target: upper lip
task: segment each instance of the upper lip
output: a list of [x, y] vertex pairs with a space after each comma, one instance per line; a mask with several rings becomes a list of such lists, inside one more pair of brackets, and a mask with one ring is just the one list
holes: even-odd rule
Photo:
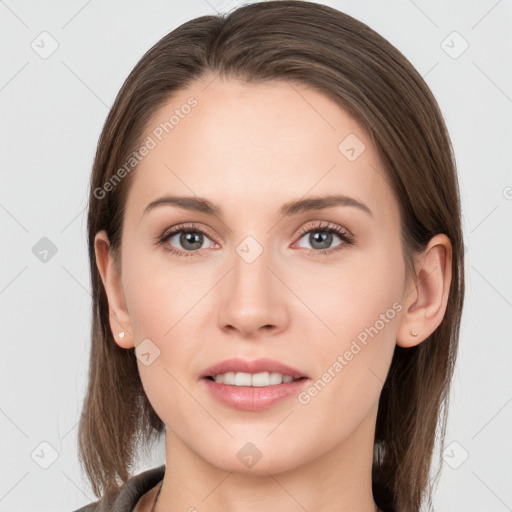
[[210, 377], [214, 377], [215, 375], [222, 374], [229, 372], [244, 372], [248, 373], [275, 372], [295, 378], [307, 377], [306, 375], [297, 369], [278, 361], [266, 358], [263, 358], [251, 361], [238, 358], [231, 358], [214, 364], [203, 371], [200, 378]]

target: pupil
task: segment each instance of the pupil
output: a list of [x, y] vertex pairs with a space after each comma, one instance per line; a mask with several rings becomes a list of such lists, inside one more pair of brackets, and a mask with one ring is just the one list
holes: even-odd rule
[[[310, 236], [310, 242], [312, 246], [319, 249], [323, 249], [328, 248], [331, 242], [332, 238], [332, 234], [328, 232], [315, 232], [317, 233], [312, 233]], [[316, 247], [315, 245], [317, 242], [320, 243], [320, 247]]]
[[202, 244], [202, 240], [197, 241], [196, 237], [200, 237], [202, 235], [199, 233], [193, 233], [187, 232], [189, 233], [182, 233], [181, 237], [180, 238], [180, 242], [184, 248], [191, 249], [197, 249], [201, 248]]

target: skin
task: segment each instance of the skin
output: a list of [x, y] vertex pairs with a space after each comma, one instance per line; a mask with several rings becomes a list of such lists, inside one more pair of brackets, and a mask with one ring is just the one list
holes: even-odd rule
[[[166, 474], [155, 511], [181, 510], [259, 512], [262, 508], [279, 512], [298, 510], [363, 512], [376, 510], [371, 491], [373, 440], [378, 402], [396, 344], [406, 348], [424, 341], [439, 325], [445, 312], [451, 278], [451, 243], [444, 234], [436, 235], [416, 260], [416, 279], [406, 273], [400, 238], [399, 206], [386, 180], [382, 163], [371, 140], [358, 123], [330, 99], [307, 86], [274, 81], [256, 85], [208, 76], [180, 92], [157, 111], [148, 126], [148, 134], [193, 95], [199, 103], [139, 164], [127, 200], [121, 252], [122, 269], [118, 269], [109, 254], [107, 233], [98, 232], [95, 242], [97, 262], [108, 297], [112, 330], [118, 345], [129, 350], [148, 337], [161, 353], [148, 367], [138, 360], [141, 379], [149, 400], [166, 426]], [[258, 412], [241, 411], [219, 403], [208, 392], [198, 375], [213, 363], [235, 356], [250, 360], [268, 356], [298, 368], [316, 382], [365, 328], [371, 326], [397, 301], [402, 308], [308, 404], [300, 404], [295, 395], [272, 408]], [[373, 216], [353, 206], [336, 206], [280, 218], [279, 209], [287, 201], [335, 193], [350, 196], [370, 207]], [[195, 252], [191, 258], [171, 254], [153, 240], [169, 228], [191, 222], [208, 231], [199, 250], [183, 246], [176, 234], [165, 243], [185, 252]], [[166, 194], [204, 197], [223, 209], [223, 217], [168, 206], [158, 207], [143, 215], [146, 205]], [[329, 254], [321, 254], [312, 236], [323, 231], [318, 225], [327, 223], [351, 231], [357, 243], [349, 245], [333, 234]], [[337, 148], [348, 134], [355, 133], [367, 149], [352, 163]], [[264, 250], [250, 265], [235, 250], [249, 234]], [[252, 468], [242, 464], [236, 454], [248, 442], [254, 443], [263, 456]], [[139, 504], [139, 511], [150, 511], [156, 491], [154, 487]], [[313, 230], [301, 235], [298, 230], [306, 226]], [[122, 340], [116, 335], [123, 330], [127, 333]]]

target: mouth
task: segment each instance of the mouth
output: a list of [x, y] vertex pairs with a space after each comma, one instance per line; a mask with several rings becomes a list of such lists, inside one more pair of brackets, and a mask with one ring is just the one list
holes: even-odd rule
[[247, 360], [239, 358], [232, 358], [218, 362], [207, 368], [200, 374], [199, 378], [206, 378], [215, 382], [229, 385], [262, 387], [272, 385], [277, 385], [303, 379], [309, 377], [305, 373], [293, 367], [274, 359], [262, 358], [255, 360]]
[[223, 374], [209, 375], [202, 378], [205, 391], [220, 403], [232, 409], [251, 412], [257, 412], [269, 409], [298, 395], [307, 385], [308, 378], [304, 376], [298, 377], [293, 377], [274, 372], [261, 372], [257, 374], [253, 374], [242, 372], [228, 372]]

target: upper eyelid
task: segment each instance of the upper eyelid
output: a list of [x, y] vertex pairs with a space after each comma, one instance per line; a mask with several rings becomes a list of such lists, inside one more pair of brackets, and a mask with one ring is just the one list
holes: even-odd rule
[[[309, 231], [319, 230], [326, 229], [333, 229], [338, 230], [345, 233], [353, 238], [353, 235], [351, 231], [345, 227], [331, 222], [325, 221], [310, 221], [298, 230], [297, 234], [301, 235], [306, 233]], [[318, 224], [312, 226], [311, 222], [317, 222]]]
[[163, 239], [184, 231], [195, 232], [200, 232], [207, 235], [210, 238], [215, 238], [209, 229], [199, 226], [185, 223], [183, 224], [179, 224], [170, 228], [166, 229], [162, 234], [163, 235], [158, 236], [158, 239]]

